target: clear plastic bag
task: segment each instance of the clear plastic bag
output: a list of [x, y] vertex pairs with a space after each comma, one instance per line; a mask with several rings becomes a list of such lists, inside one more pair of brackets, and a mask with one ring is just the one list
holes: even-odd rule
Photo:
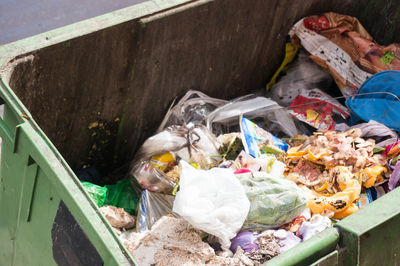
[[273, 100], [263, 97], [258, 97], [254, 95], [246, 95], [230, 102], [216, 109], [207, 116], [207, 127], [217, 136], [222, 134], [240, 131], [239, 122], [239, 118], [242, 114], [264, 128], [268, 128], [269, 132], [278, 137], [288, 136], [292, 137], [298, 133], [297, 129], [291, 117], [285, 109], [280, 106]]
[[301, 50], [298, 55], [298, 58], [289, 66], [285, 76], [280, 79], [279, 82], [272, 86], [268, 94], [268, 95], [279, 104], [285, 107], [289, 106], [292, 101], [303, 91], [306, 91], [310, 89], [318, 88], [324, 90], [328, 89], [332, 83], [332, 79], [329, 73], [319, 66], [309, 58], [305, 51]]
[[219, 238], [222, 248], [226, 250], [230, 248], [230, 241], [241, 228], [245, 220], [249, 210], [250, 204], [243, 187], [235, 177], [231, 169], [213, 168], [209, 170], [200, 170], [196, 169], [185, 162], [181, 160], [182, 172], [180, 182], [180, 189], [176, 196], [173, 207], [173, 211], [189, 222], [194, 227], [202, 230]]
[[[142, 232], [147, 230], [151, 230], [152, 227], [159, 219], [165, 215], [173, 215], [172, 210], [173, 204], [175, 197], [171, 195], [162, 194], [158, 193], [154, 193], [147, 190], [143, 190], [141, 194], [136, 223], [136, 228], [137, 232]], [[175, 217], [179, 217], [178, 216], [174, 214]]]
[[179, 170], [177, 166], [171, 171], [167, 173], [152, 164], [152, 156], [161, 155], [165, 153], [172, 152], [179, 158], [198, 165], [202, 168], [210, 168], [218, 159], [218, 157], [213, 157], [218, 155], [219, 142], [216, 138], [205, 126], [190, 124], [186, 126], [172, 126], [146, 140], [136, 155], [131, 172], [133, 176], [138, 182], [141, 187], [150, 191], [155, 192], [170, 194], [179, 179]]
[[168, 111], [158, 129], [157, 132], [160, 132], [167, 127], [174, 125], [180, 125], [192, 123], [197, 124], [205, 124], [205, 120], [207, 115], [218, 107], [224, 105], [229, 101], [210, 97], [203, 93], [199, 91], [189, 90], [175, 106], [174, 101]]
[[276, 228], [291, 221], [301, 213], [306, 207], [307, 201], [303, 193], [294, 182], [285, 179], [281, 177], [276, 177], [264, 172], [255, 172], [253, 173], [236, 174], [236, 176], [245, 189], [247, 197], [251, 199], [250, 204], [250, 210], [243, 228], [253, 230], [263, 230], [272, 228]]

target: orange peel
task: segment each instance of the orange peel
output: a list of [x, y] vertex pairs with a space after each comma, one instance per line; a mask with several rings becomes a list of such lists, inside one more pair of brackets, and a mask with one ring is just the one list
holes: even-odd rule
[[308, 200], [308, 206], [313, 214], [320, 214], [327, 210], [335, 212], [335, 213], [344, 211], [351, 204], [357, 199], [359, 198], [361, 191], [361, 185], [358, 180], [354, 179], [354, 175], [346, 168], [341, 166], [337, 166], [338, 171], [342, 178], [337, 178], [339, 185], [343, 190], [331, 196], [322, 195], [316, 192], [313, 193], [315, 196]]
[[361, 171], [360, 174], [361, 176], [365, 174], [368, 179], [363, 184], [363, 185], [365, 188], [369, 188], [373, 186], [375, 184], [377, 177], [383, 173], [383, 172], [387, 172], [387, 168], [379, 165], [374, 165], [376, 166], [366, 168]]
[[322, 152], [316, 155], [311, 152], [311, 150], [308, 150], [308, 156], [310, 160], [315, 161], [319, 160], [325, 156], [328, 155], [328, 152], [324, 151], [326, 152]]
[[308, 148], [304, 150], [300, 151], [302, 145], [301, 145], [294, 147], [290, 148], [287, 152], [288, 157], [291, 159], [300, 159], [300, 158], [308, 153]]
[[327, 181], [325, 181], [325, 183], [319, 188], [314, 191], [320, 192], [326, 189], [328, 186], [329, 185]]
[[343, 211], [334, 213], [334, 214], [332, 218], [337, 219], [342, 219], [350, 215], [359, 210], [359, 207], [354, 203], [353, 203], [350, 205], [344, 210]]

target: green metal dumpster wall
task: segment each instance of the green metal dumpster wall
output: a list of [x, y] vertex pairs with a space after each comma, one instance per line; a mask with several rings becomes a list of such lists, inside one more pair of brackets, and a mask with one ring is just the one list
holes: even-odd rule
[[[370, 32], [380, 42], [396, 41], [400, 28], [398, 21], [400, 6], [392, 1], [360, 0], [335, 1], [317, 0], [292, 1], [288, 0], [201, 0], [195, 1], [173, 0], [154, 0], [0, 47], [1, 95], [6, 104], [5, 117], [6, 127], [0, 122], [0, 132], [3, 138], [0, 198], [0, 260], [11, 261], [13, 265], [21, 265], [30, 261], [55, 264], [53, 228], [58, 214], [66, 209], [75, 220], [83, 242], [88, 241], [97, 255], [106, 265], [131, 263], [131, 258], [82, 188], [72, 171], [96, 158], [107, 162], [106, 169], [125, 169], [140, 144], [154, 132], [173, 99], [182, 95], [189, 89], [200, 90], [214, 97], [232, 98], [262, 87], [279, 64], [283, 54], [284, 39], [292, 24], [304, 16], [331, 11], [357, 16]], [[113, 144], [99, 148], [93, 153], [94, 140], [88, 128], [91, 123], [99, 121], [105, 125], [117, 125], [107, 142]], [[329, 247], [322, 252], [304, 252], [308, 257], [303, 260], [293, 260], [294, 252], [284, 255], [294, 264], [308, 264], [333, 251], [337, 241], [337, 233], [330, 230]], [[357, 259], [362, 253], [356, 244], [347, 245], [347, 251], [329, 258], [345, 258], [353, 255]], [[366, 215], [373, 209], [373, 205], [365, 209], [360, 219], [370, 219]], [[380, 221], [394, 219], [398, 212], [384, 217]], [[384, 227], [381, 234], [389, 234], [389, 229]], [[342, 230], [343, 240], [350, 230]], [[103, 159], [104, 152], [104, 148], [109, 156]], [[278, 257], [274, 262], [286, 260]], [[393, 253], [398, 248], [394, 244]], [[317, 240], [313, 248], [319, 245]]]

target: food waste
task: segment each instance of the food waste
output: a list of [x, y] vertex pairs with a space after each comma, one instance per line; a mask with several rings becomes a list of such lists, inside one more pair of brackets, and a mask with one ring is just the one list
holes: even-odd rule
[[[176, 105], [171, 106], [156, 133], [144, 142], [133, 160], [128, 178], [119, 184], [121, 188], [112, 193], [101, 187], [83, 182], [83, 184], [130, 253], [139, 265], [260, 265], [287, 251], [332, 226], [337, 221], [347, 217], [398, 186], [400, 179], [400, 137], [385, 120], [367, 120], [351, 123], [352, 110], [328, 93], [335, 85], [342, 98], [353, 97], [362, 84], [376, 72], [389, 69], [399, 69], [398, 45], [380, 46], [374, 43], [372, 38], [356, 19], [333, 13], [327, 13], [322, 16], [307, 17], [295, 24], [290, 33], [291, 40], [286, 44], [286, 59], [293, 60], [297, 51], [302, 50], [296, 63], [289, 67], [288, 75], [276, 83], [276, 77], [267, 85], [272, 99], [255, 95], [248, 95], [229, 101], [213, 98], [196, 91], [189, 91]], [[119, 191], [127, 186], [131, 189], [124, 194], [137, 193], [136, 197], [119, 197]], [[289, 60], [285, 60], [275, 76], [280, 75]], [[375, 50], [380, 58], [368, 57]], [[342, 53], [339, 59], [333, 50]], [[111, 194], [115, 200], [108, 200]], [[334, 63], [338, 60], [344, 64]]]

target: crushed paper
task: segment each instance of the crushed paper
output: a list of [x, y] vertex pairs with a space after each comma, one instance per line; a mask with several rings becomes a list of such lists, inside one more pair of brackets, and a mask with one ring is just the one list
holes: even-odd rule
[[133, 232], [126, 236], [122, 239], [129, 252], [131, 253], [138, 265], [157, 265], [161, 266], [178, 265], [227, 265], [250, 266], [256, 265], [250, 259], [246, 257], [242, 250], [237, 252], [233, 257], [227, 257], [217, 256], [213, 248], [208, 244], [202, 241], [201, 235], [202, 231], [192, 228], [187, 221], [168, 216], [164, 216], [154, 224], [151, 230], [140, 233]]
[[254, 261], [255, 261], [255, 265], [263, 264], [265, 262], [280, 254], [281, 252], [281, 247], [278, 241], [278, 239], [275, 235], [275, 231], [273, 230], [267, 230], [263, 232], [258, 236], [257, 242], [259, 249], [251, 253], [245, 253], [247, 257]]
[[135, 217], [126, 212], [123, 208], [119, 208], [112, 206], [104, 206], [100, 208], [101, 213], [104, 215], [109, 222], [116, 230], [115, 230], [118, 236], [120, 232], [119, 228], [129, 229], [134, 227], [135, 225]]

